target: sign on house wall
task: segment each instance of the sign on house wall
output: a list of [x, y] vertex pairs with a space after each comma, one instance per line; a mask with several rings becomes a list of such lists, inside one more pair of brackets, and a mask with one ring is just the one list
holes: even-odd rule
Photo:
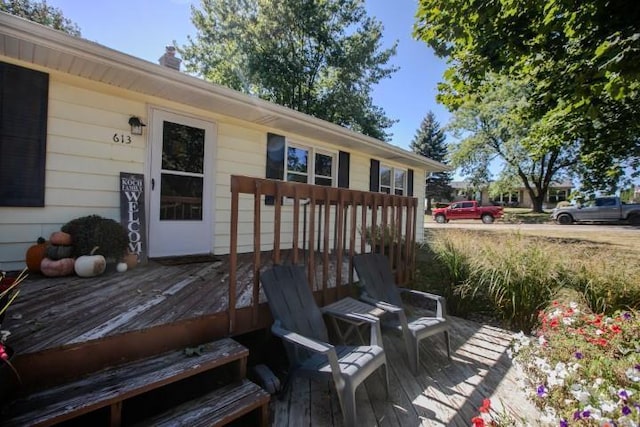
[[144, 205], [144, 176], [139, 174], [120, 172], [120, 195], [121, 217], [121, 223], [126, 230], [129, 238], [129, 252], [137, 254], [139, 262], [146, 261], [147, 253], [145, 242], [146, 242], [145, 234], [146, 226], [145, 210]]

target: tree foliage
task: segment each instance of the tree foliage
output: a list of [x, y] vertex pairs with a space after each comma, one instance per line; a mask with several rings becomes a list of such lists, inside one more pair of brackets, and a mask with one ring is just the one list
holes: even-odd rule
[[81, 35], [79, 27], [69, 19], [65, 18], [61, 10], [47, 4], [46, 1], [18, 0], [0, 0], [0, 11], [6, 12], [10, 14], [18, 16], [67, 33], [78, 37]]
[[396, 44], [386, 50], [381, 47], [382, 35], [382, 24], [367, 15], [361, 0], [334, 0], [312, 1], [286, 0], [201, 0], [199, 8], [192, 6], [192, 20], [198, 33], [179, 49], [188, 71], [198, 74], [211, 81], [294, 109], [380, 139], [388, 139], [390, 135], [386, 131], [393, 123], [380, 107], [373, 104], [371, 93], [372, 86], [393, 73], [397, 68], [386, 65], [396, 50]]
[[525, 82], [515, 82], [498, 75], [490, 75], [480, 87], [478, 92], [459, 105], [453, 116], [451, 128], [460, 138], [460, 142], [452, 146], [452, 164], [479, 181], [479, 174], [486, 174], [491, 163], [498, 160], [503, 166], [498, 179], [491, 185], [505, 193], [524, 186], [532, 201], [534, 212], [542, 212], [543, 203], [551, 183], [559, 180], [571, 172], [577, 163], [577, 146], [567, 144], [562, 140], [547, 132], [543, 125], [531, 114], [531, 100], [532, 84]]
[[[443, 163], [447, 163], [448, 150], [446, 142], [446, 137], [435, 117], [434, 113], [429, 111], [422, 121], [410, 145], [411, 150], [418, 154]], [[452, 178], [449, 172], [438, 172], [436, 173], [431, 173], [426, 177], [425, 196], [427, 200], [427, 210], [430, 210], [432, 199], [450, 200], [452, 191], [450, 184]]]
[[552, 132], [568, 146], [579, 146], [579, 163], [583, 184], [590, 188], [615, 189], [628, 168], [637, 171], [640, 166], [640, 122], [637, 118], [640, 102], [640, 3], [626, 0], [535, 0], [420, 0], [414, 34], [433, 47], [438, 55], [449, 58], [450, 67], [445, 74], [445, 83], [441, 85], [439, 99], [453, 110], [469, 100], [479, 89], [488, 72], [498, 73], [517, 81], [531, 80], [531, 113], [548, 132]]

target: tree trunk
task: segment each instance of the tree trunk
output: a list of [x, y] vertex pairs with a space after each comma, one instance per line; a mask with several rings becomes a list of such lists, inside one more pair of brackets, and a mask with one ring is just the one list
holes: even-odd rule
[[544, 196], [544, 192], [542, 195], [539, 195], [535, 196], [531, 195], [532, 205], [533, 205], [532, 210], [535, 213], [543, 213]]
[[431, 214], [432, 208], [431, 196], [426, 198], [427, 202], [426, 211], [427, 214]]

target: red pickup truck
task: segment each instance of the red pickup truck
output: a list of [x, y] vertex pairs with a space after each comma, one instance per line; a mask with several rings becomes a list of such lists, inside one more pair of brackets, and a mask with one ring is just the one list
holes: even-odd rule
[[445, 223], [451, 220], [474, 219], [472, 220], [481, 219], [484, 224], [492, 224], [496, 218], [501, 218], [503, 215], [503, 207], [499, 206], [479, 206], [476, 201], [460, 201], [451, 204], [445, 208], [439, 208], [433, 209], [432, 214], [433, 219], [439, 223]]

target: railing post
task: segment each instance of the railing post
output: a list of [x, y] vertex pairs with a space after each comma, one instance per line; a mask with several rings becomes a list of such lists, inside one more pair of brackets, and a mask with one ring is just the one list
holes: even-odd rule
[[230, 335], [235, 331], [235, 316], [237, 269], [237, 257], [238, 235], [239, 196], [238, 181], [235, 177], [231, 177], [231, 213], [230, 236], [229, 288], [228, 311], [228, 331]]
[[260, 280], [261, 252], [261, 183], [257, 180], [255, 184], [254, 203], [254, 254], [253, 277], [252, 302], [252, 321], [254, 325], [257, 324], [258, 317], [259, 293]]

